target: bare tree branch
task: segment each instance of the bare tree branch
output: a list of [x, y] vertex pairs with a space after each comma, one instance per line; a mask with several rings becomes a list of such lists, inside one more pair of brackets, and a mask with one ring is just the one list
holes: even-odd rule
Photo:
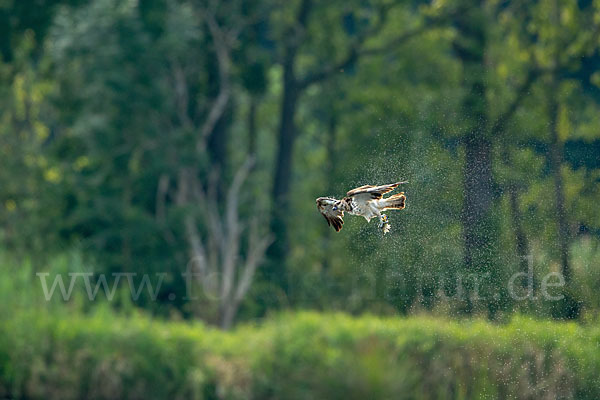
[[199, 232], [198, 232], [195, 219], [191, 215], [187, 215], [184, 219], [186, 233], [191, 249], [192, 260], [196, 266], [197, 266], [203, 280], [205, 279], [209, 270], [209, 266], [207, 262], [206, 252], [202, 243]]
[[227, 199], [226, 215], [227, 241], [228, 245], [222, 248], [223, 272], [221, 295], [223, 300], [230, 300], [235, 277], [235, 266], [238, 260], [240, 244], [240, 228], [238, 215], [238, 211], [240, 191], [242, 185], [246, 179], [253, 164], [253, 159], [249, 158], [237, 172], [228, 192]]
[[267, 249], [274, 239], [272, 235], [267, 235], [259, 239], [258, 224], [256, 218], [251, 222], [251, 227], [249, 235], [249, 253], [244, 264], [242, 275], [239, 280], [234, 298], [237, 307], [248, 291], [258, 264], [261, 260]]
[[[225, 111], [231, 95], [230, 68], [231, 61], [230, 56], [229, 42], [232, 40], [233, 33], [229, 33], [224, 32], [217, 22], [214, 14], [209, 12], [204, 12], [204, 16], [211, 35], [217, 59], [219, 78], [219, 91], [214, 101], [211, 106], [206, 119], [200, 130], [200, 136], [197, 142], [197, 150], [202, 151], [206, 144], [207, 139], [213, 131], [216, 124]], [[235, 35], [239, 34], [239, 27], [231, 32], [237, 32]]]

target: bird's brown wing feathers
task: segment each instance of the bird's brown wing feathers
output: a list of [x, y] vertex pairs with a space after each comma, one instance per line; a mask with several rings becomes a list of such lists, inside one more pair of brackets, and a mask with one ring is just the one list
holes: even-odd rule
[[379, 186], [366, 185], [350, 190], [346, 195], [350, 197], [360, 194], [367, 193], [371, 194], [373, 199], [380, 199], [385, 194], [392, 191], [396, 188], [401, 184], [408, 183], [406, 182], [398, 182]]
[[327, 199], [318, 198], [317, 203], [318, 209], [326, 220], [328, 224], [334, 228], [338, 232], [341, 230], [344, 222], [343, 219], [344, 212], [338, 209], [334, 210], [333, 208], [335, 200], [333, 199]]
[[321, 214], [325, 217], [325, 218], [330, 226], [331, 226], [338, 232], [342, 229], [343, 225], [343, 220], [342, 216], [331, 216], [324, 213]]

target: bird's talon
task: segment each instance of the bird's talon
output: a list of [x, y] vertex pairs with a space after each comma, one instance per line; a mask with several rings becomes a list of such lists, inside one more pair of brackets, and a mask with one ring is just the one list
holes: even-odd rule
[[388, 217], [384, 214], [383, 213], [380, 217], [379, 229], [384, 227], [384, 225], [388, 224]]
[[390, 231], [391, 225], [389, 223], [385, 223], [384, 225], [383, 223], [381, 230], [382, 228], [382, 232], [384, 235]]

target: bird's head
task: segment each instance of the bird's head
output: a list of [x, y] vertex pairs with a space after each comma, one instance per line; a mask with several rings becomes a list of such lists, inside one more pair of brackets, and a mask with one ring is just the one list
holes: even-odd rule
[[335, 202], [336, 204], [337, 200], [332, 198], [326, 197], [320, 197], [316, 199], [317, 208], [320, 210], [324, 209], [326, 206], [330, 206], [335, 207]]

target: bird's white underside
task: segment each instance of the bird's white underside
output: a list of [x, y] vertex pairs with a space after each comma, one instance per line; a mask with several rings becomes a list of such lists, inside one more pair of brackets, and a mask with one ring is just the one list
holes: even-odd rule
[[371, 194], [366, 193], [353, 196], [352, 203], [352, 211], [348, 213], [352, 214], [350, 215], [362, 216], [369, 222], [373, 217], [381, 218], [381, 212], [378, 206], [378, 200], [373, 200]]

